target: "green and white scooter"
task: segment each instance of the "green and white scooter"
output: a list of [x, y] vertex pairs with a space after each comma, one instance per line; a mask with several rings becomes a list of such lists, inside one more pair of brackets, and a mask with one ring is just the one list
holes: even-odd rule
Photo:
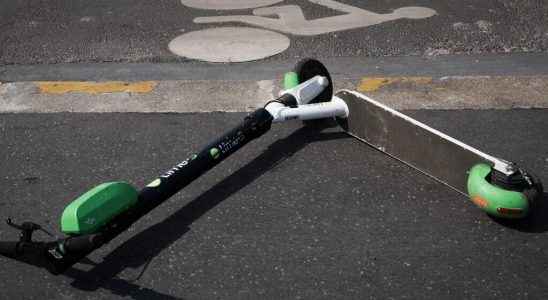
[[[43, 230], [40, 225], [29, 221], [18, 225], [8, 218], [6, 223], [22, 232], [18, 241], [0, 242], [0, 254], [17, 259], [22, 259], [26, 256], [40, 257], [44, 267], [53, 274], [60, 274], [95, 250], [125, 231], [135, 222], [200, 176], [252, 140], [258, 138], [269, 130], [272, 124], [295, 120], [304, 121], [325, 118], [337, 118], [342, 127], [352, 135], [470, 196], [474, 202], [488, 213], [501, 218], [518, 218], [527, 215], [530, 202], [542, 193], [542, 186], [538, 180], [514, 165], [490, 157], [402, 114], [388, 108], [362, 95], [348, 91], [340, 91], [333, 97], [333, 85], [327, 69], [317, 60], [307, 59], [298, 63], [294, 71], [286, 74], [284, 80], [285, 90], [280, 97], [251, 113], [239, 124], [198, 152], [192, 154], [140, 190], [125, 182], [111, 182], [102, 184], [90, 190], [66, 207], [61, 218], [61, 230], [67, 236], [47, 242], [31, 241], [34, 231]], [[410, 135], [423, 135], [426, 140], [436, 140], [453, 154], [459, 154], [447, 165], [435, 165], [431, 168], [426, 164], [413, 160], [423, 150], [419, 148], [409, 152], [412, 140], [398, 145], [398, 140], [406, 141]], [[459, 160], [465, 159], [466, 170], [454, 169]], [[455, 180], [447, 180], [445, 175], [459, 173]], [[468, 190], [461, 188], [462, 179], [468, 183]], [[442, 162], [448, 157], [443, 153], [437, 154]], [[440, 173], [435, 172], [440, 169], [446, 170]]]

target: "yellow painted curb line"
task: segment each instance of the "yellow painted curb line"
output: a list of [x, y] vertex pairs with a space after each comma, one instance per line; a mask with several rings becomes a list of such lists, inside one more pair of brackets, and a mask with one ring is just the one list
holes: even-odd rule
[[40, 94], [55, 94], [78, 93], [94, 94], [107, 93], [120, 92], [143, 93], [150, 93], [159, 83], [155, 81], [137, 82], [124, 82], [120, 81], [102, 82], [89, 82], [67, 81], [50, 82], [44, 81], [33, 82], [38, 89]]
[[427, 84], [432, 82], [432, 77], [363, 77], [361, 85], [357, 89], [358, 92], [370, 92], [375, 91], [379, 89], [383, 86], [392, 84], [397, 82], [400, 83], [411, 82], [415, 82], [423, 84]]

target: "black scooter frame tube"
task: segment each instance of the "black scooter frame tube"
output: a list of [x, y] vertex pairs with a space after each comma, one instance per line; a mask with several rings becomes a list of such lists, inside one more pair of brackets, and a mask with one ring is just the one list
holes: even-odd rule
[[265, 133], [270, 129], [273, 118], [271, 114], [265, 109], [261, 108], [246, 116], [243, 122], [204, 148], [198, 153], [191, 156], [165, 173], [146, 187], [139, 191], [137, 203], [124, 212], [119, 215], [109, 222], [100, 230], [105, 242], [107, 242], [128, 228], [136, 221], [206, 172], [251, 141], [259, 137]]
[[[39, 256], [43, 258], [44, 267], [53, 274], [57, 275], [63, 272], [80, 260], [127, 229], [135, 222], [207, 171], [254, 139], [258, 138], [269, 130], [274, 117], [263, 107], [245, 117], [242, 123], [198, 152], [172, 168], [144, 188], [139, 191], [137, 203], [118, 215], [103, 226], [95, 233], [90, 235], [69, 237], [61, 240], [45, 243], [29, 241], [32, 230], [27, 230], [27, 236], [18, 242], [4, 242], [0, 243], [1, 252], [5, 254], [11, 252], [11, 256], [30, 254]], [[23, 223], [22, 227], [28, 226], [33, 223]]]

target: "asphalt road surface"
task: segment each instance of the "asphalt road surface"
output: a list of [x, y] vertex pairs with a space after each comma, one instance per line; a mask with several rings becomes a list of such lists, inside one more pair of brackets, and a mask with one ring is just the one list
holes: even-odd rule
[[[92, 2], [83, 0], [67, 1], [7, 0], [2, 2], [0, 12], [0, 65], [21, 64], [32, 64], [118, 62], [163, 62], [188, 61], [188, 58], [175, 55], [167, 49], [170, 42], [182, 34], [219, 27], [248, 27], [265, 29], [265, 26], [245, 24], [241, 22], [217, 23], [196, 23], [195, 18], [235, 15], [253, 15], [253, 9], [213, 10], [192, 7], [192, 1], [165, 0], [155, 1], [101, 0]], [[291, 41], [288, 49], [273, 57], [283, 59], [315, 56], [320, 58], [339, 57], [434, 55], [473, 53], [544, 52], [548, 49], [548, 2], [540, 0], [474, 0], [452, 1], [412, 0], [375, 1], [348, 1], [339, 2], [378, 14], [389, 14], [402, 7], [415, 6], [427, 8], [435, 11], [435, 15], [422, 19], [397, 19], [370, 26], [308, 36], [280, 32], [279, 26], [268, 30], [285, 36]], [[296, 1], [286, 0], [270, 6], [299, 5], [306, 20], [343, 15], [343, 11], [307, 1]]]
[[[495, 156], [520, 163], [548, 182], [548, 102], [542, 98], [548, 67], [548, 1], [538, 0], [467, 0], [459, 1], [403, 0], [374, 1], [290, 0], [161, 0], [157, 1], [5, 0], [0, 2], [0, 203], [0, 217], [11, 217], [17, 222], [30, 220], [57, 234], [63, 207], [101, 182], [124, 180], [140, 188], [239, 122], [246, 113], [194, 113], [198, 111], [226, 111], [244, 96], [260, 102], [278, 92], [281, 77], [301, 57], [316, 57], [327, 64], [336, 84], [357, 89], [369, 75], [378, 86], [370, 95], [413, 107], [460, 108], [459, 103], [488, 110], [413, 110], [408, 113], [429, 125]], [[529, 218], [516, 223], [491, 219], [460, 194], [345, 134], [333, 121], [275, 125], [270, 132], [233, 155], [138, 222], [132, 228], [57, 278], [34, 266], [0, 257], [0, 299], [463, 299], [548, 299], [548, 193], [535, 203]], [[91, 81], [99, 90], [109, 85], [138, 84], [148, 81], [154, 87], [149, 94], [137, 95], [127, 91], [51, 94], [39, 92], [39, 81], [60, 81], [59, 85], [74, 85], [74, 81]], [[0, 240], [16, 240], [18, 232], [0, 223]], [[187, 113], [157, 113], [174, 102]], [[245, 111], [259, 102], [232, 111]], [[153, 113], [120, 113], [128, 110]]]
[[[499, 222], [488, 217], [463, 196], [347, 135], [332, 121], [303, 124], [299, 122], [273, 126], [271, 131], [233, 155], [134, 225], [131, 229], [59, 277], [50, 276], [47, 271], [2, 257], [0, 272], [0, 299], [100, 299], [116, 297], [138, 299], [387, 299], [392, 298], [431, 299], [454, 298], [477, 299], [542, 299], [546, 297], [548, 258], [545, 251], [548, 246], [548, 198], [546, 193], [529, 218], [518, 224]], [[141, 187], [243, 119], [243, 114], [211, 113], [206, 114], [5, 114], [0, 116], [1, 213], [18, 221], [34, 220], [55, 233], [64, 206], [90, 188], [104, 181], [124, 180]], [[548, 153], [545, 146], [548, 109], [509, 110], [411, 111], [412, 116], [487, 152], [520, 162], [544, 179], [548, 178]], [[18, 233], [4, 224], [0, 229], [1, 240], [16, 238]]]

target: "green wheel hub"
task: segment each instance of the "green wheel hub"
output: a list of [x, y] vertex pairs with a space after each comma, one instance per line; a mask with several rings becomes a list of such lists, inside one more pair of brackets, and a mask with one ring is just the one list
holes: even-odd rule
[[300, 84], [298, 76], [299, 75], [295, 72], [289, 72], [284, 75], [284, 90], [288, 90], [295, 87]]

